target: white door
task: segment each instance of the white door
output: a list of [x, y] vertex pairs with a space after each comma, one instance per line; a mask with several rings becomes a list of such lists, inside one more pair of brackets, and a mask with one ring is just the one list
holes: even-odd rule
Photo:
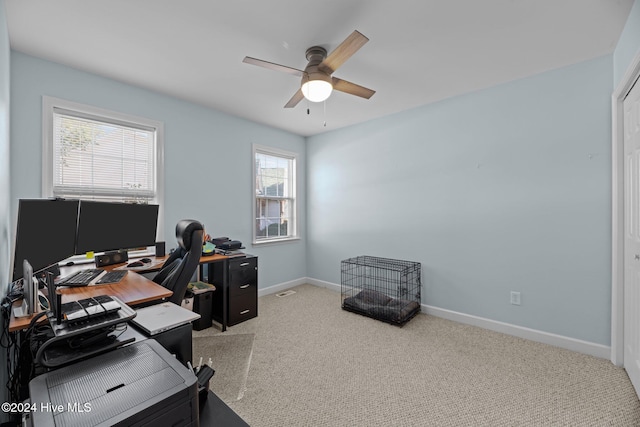
[[640, 395], [640, 201], [640, 83], [637, 81], [623, 102], [624, 120], [624, 201], [625, 240], [624, 255], [624, 366], [638, 394]]

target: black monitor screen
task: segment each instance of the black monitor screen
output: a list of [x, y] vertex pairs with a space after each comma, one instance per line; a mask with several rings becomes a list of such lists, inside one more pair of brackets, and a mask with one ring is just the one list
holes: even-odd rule
[[158, 214], [158, 205], [85, 201], [81, 201], [79, 212], [76, 246], [76, 254], [83, 254], [87, 252], [102, 252], [106, 251], [137, 248], [155, 245]]
[[14, 255], [13, 281], [23, 278], [23, 263], [25, 259], [32, 265], [33, 271], [37, 272], [64, 259], [74, 255], [76, 229], [79, 202], [75, 200], [29, 199], [20, 199], [19, 204]]

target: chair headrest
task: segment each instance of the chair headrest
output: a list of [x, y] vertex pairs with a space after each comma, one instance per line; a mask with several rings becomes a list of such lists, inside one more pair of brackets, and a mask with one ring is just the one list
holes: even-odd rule
[[192, 236], [194, 232], [200, 230], [204, 230], [203, 226], [200, 222], [196, 220], [185, 219], [179, 221], [176, 226], [176, 238], [179, 246], [186, 250], [190, 249], [192, 240]]

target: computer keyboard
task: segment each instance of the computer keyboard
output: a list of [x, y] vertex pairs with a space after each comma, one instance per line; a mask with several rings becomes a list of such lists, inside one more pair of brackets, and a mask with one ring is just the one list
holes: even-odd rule
[[109, 271], [96, 282], [96, 284], [102, 284], [117, 283], [127, 274], [127, 270], [111, 270], [113, 271]]
[[57, 283], [57, 285], [74, 286], [86, 286], [94, 279], [101, 274], [105, 270], [99, 269], [86, 269], [78, 272], [64, 278]]

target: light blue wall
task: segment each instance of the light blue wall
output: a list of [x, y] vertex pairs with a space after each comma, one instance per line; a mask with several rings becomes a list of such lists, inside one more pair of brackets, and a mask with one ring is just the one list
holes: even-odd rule
[[[269, 145], [301, 153], [299, 188], [307, 188], [301, 196], [301, 242], [246, 249], [260, 256], [260, 288], [307, 276], [339, 284], [341, 259], [366, 254], [420, 261], [423, 265], [423, 303], [447, 309], [608, 345], [610, 341], [610, 99], [613, 82], [618, 82], [639, 46], [640, 8], [637, 0], [613, 57], [607, 56], [308, 139], [283, 132], [189, 103], [18, 53], [11, 52], [11, 201], [14, 213], [19, 198], [41, 196], [41, 96], [49, 95], [163, 121], [166, 133], [166, 236], [171, 242], [175, 221], [186, 216], [201, 219], [213, 235], [228, 235], [248, 243], [251, 239], [251, 143]], [[508, 304], [511, 289], [522, 293], [521, 307]]]
[[[259, 284], [261, 288], [306, 276], [306, 246], [301, 242], [274, 245], [255, 248], [251, 246], [252, 232], [252, 144], [257, 143], [299, 153], [301, 161], [299, 168], [299, 188], [305, 188], [305, 141], [302, 137], [264, 126], [190, 103], [63, 66], [17, 52], [11, 51], [11, 86], [12, 92], [11, 115], [11, 187], [13, 212], [16, 212], [18, 198], [41, 197], [42, 109], [42, 95], [52, 96], [164, 122], [165, 136], [165, 234], [168, 247], [175, 247], [175, 224], [182, 218], [193, 218], [202, 221], [211, 235], [235, 238], [245, 243], [247, 252], [259, 255]], [[305, 237], [304, 209], [302, 209], [301, 234]], [[301, 194], [301, 206], [306, 205], [305, 196]]]
[[[610, 228], [611, 170], [610, 145], [611, 125], [612, 57], [607, 56], [329, 133], [308, 138], [308, 276], [340, 284], [340, 260], [359, 255], [371, 255], [422, 262], [424, 304], [607, 345], [610, 341]], [[509, 305], [511, 290], [521, 292], [522, 306]]]
[[[9, 165], [10, 145], [9, 141], [10, 79], [10, 53], [9, 40], [6, 20], [4, 0], [0, 0], [0, 300], [6, 295], [11, 260], [10, 225], [10, 182]], [[6, 363], [6, 351], [0, 351], [0, 374], [0, 384], [6, 384], [7, 380]], [[8, 391], [6, 387], [2, 387], [0, 402], [8, 402]], [[6, 414], [2, 413], [0, 417], [0, 421], [7, 421]], [[0, 329], [4, 330], [3, 321], [0, 317]]]
[[618, 86], [628, 67], [632, 61], [640, 52], [640, 1], [636, 0], [632, 8], [613, 55], [614, 75], [614, 88]]
[[[11, 251], [10, 234], [10, 180], [9, 167], [10, 153], [9, 130], [10, 92], [10, 53], [8, 32], [6, 22], [4, 0], [0, 0], [0, 199], [0, 283], [7, 284], [10, 276], [9, 271], [10, 255]], [[0, 297], [5, 296], [6, 286], [2, 285], [0, 289]]]

